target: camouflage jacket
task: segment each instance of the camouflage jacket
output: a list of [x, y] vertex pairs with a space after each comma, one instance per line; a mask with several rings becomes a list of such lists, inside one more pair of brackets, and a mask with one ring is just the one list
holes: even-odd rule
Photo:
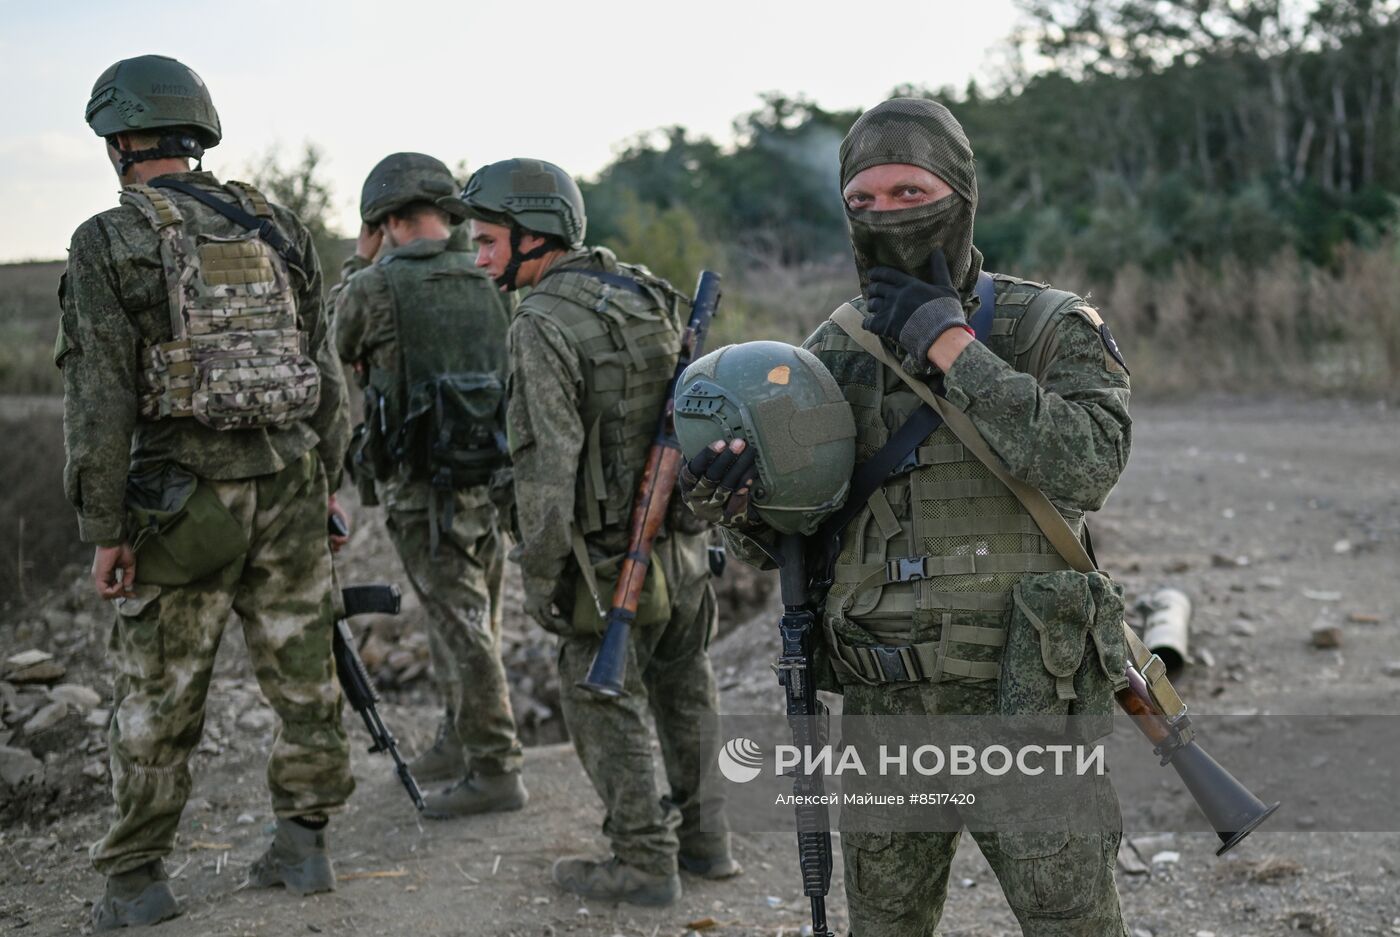
[[[620, 294], [591, 278], [564, 276], [570, 270], [625, 272], [607, 250], [593, 249], [568, 253], [549, 269], [549, 278], [523, 299], [509, 331], [510, 392], [507, 419], [514, 471], [520, 561], [527, 595], [545, 597], [573, 586], [575, 567], [571, 552], [575, 530], [583, 534], [593, 561], [626, 551], [630, 507], [665, 395], [665, 379], [673, 368], [681, 329], [671, 310], [659, 309], [654, 302], [628, 300], [629, 315], [612, 306]], [[686, 534], [677, 567], [663, 570], [672, 584], [692, 583], [703, 577], [704, 541], [683, 526], [676, 534]], [[622, 395], [591, 428], [584, 414], [598, 411], [600, 400]], [[611, 337], [579, 340], [591, 320], [596, 330]], [[601, 508], [589, 498], [608, 488], [608, 503]], [[646, 425], [642, 433], [618, 425], [622, 421]], [[672, 536], [669, 522], [661, 536]], [[645, 307], [645, 318], [634, 315]]]
[[[109, 546], [123, 540], [126, 476], [164, 462], [178, 463], [199, 476], [221, 480], [246, 478], [278, 472], [315, 446], [334, 490], [338, 486], [341, 462], [349, 437], [347, 395], [340, 366], [327, 341], [319, 262], [308, 230], [288, 209], [273, 205], [278, 227], [290, 238], [303, 259], [305, 270], [293, 272], [300, 329], [309, 335], [309, 353], [321, 372], [320, 405], [312, 418], [286, 427], [215, 431], [192, 419], [138, 420], [138, 379], [142, 348], [172, 339], [164, 271], [156, 232], [137, 208], [124, 204], [88, 219], [74, 234], [60, 291], [62, 318], [55, 359], [62, 370], [65, 392], [66, 494], [76, 509], [83, 541]], [[241, 235], [245, 230], [190, 197], [170, 192], [192, 229], [218, 236]], [[171, 178], [200, 186], [228, 201], [235, 200], [209, 172], [172, 173]]]
[[[944, 376], [945, 399], [966, 414], [1013, 476], [1037, 488], [1072, 517], [1101, 507], [1127, 463], [1131, 445], [1131, 420], [1128, 413], [1129, 375], [1107, 330], [1099, 330], [1073, 309], [1084, 302], [1075, 298], [1049, 326], [1053, 330], [1039, 380], [1008, 363], [1014, 356], [1010, 340], [995, 333], [987, 345], [976, 341], [964, 349]], [[803, 344], [825, 363], [858, 413], [867, 412], [881, 400], [881, 426], [858, 426], [857, 462], [868, 459], [900, 425], [902, 415], [890, 412], [891, 395], [907, 394], [901, 381], [866, 353], [852, 347], [840, 327], [828, 319]], [[998, 275], [996, 279], [997, 317], [1014, 318], [1042, 288], [1039, 284]], [[769, 566], [772, 562], [755, 544], [728, 527], [723, 531], [731, 551], [752, 565]], [[935, 377], [933, 367], [904, 358], [905, 370], [930, 378]], [[750, 529], [749, 536], [766, 538], [765, 528]], [[863, 311], [863, 300], [854, 304]]]
[[[398, 371], [400, 364], [400, 341], [394, 316], [394, 296], [382, 265], [391, 259], [400, 263], [437, 257], [447, 252], [458, 261], [453, 267], [479, 275], [469, 256], [450, 241], [420, 240], [381, 252], [373, 263], [353, 254], [342, 265], [341, 280], [331, 291], [333, 344], [343, 364], [352, 372], [361, 388], [367, 384], [369, 368], [387, 372]], [[382, 485], [382, 497], [387, 507], [398, 510], [426, 510], [429, 499], [429, 483], [409, 481], [405, 471]], [[479, 273], [481, 298], [474, 307], [462, 309], [463, 316], [479, 321], [484, 316], [508, 317], [510, 304], [492, 285], [483, 271]], [[417, 285], [426, 290], [435, 289], [434, 283], [426, 280]], [[416, 336], [419, 341], [434, 341], [436, 336]], [[479, 500], [485, 501], [484, 490]]]

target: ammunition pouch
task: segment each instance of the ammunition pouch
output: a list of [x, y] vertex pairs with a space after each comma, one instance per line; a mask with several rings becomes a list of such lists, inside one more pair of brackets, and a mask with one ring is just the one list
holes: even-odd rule
[[137, 583], [165, 586], [180, 586], [197, 581], [220, 570], [246, 553], [250, 544], [243, 526], [219, 499], [211, 487], [193, 474], [174, 464], [167, 464], [128, 478], [126, 511], [129, 536], [136, 554]]
[[[1126, 685], [1127, 650], [1123, 635], [1123, 587], [1102, 573], [1066, 570], [1023, 577], [1015, 586], [998, 684], [998, 710], [1003, 716], [1100, 717], [1105, 724], [1112, 713], [1115, 692]], [[1095, 738], [1112, 728], [1097, 721], [1079, 727]]]
[[385, 479], [394, 464], [406, 466], [411, 479], [431, 481], [436, 487], [457, 489], [489, 484], [495, 471], [509, 462], [509, 451], [503, 430], [504, 386], [499, 376], [489, 372], [468, 372], [443, 375], [409, 386], [401, 422], [386, 441]]

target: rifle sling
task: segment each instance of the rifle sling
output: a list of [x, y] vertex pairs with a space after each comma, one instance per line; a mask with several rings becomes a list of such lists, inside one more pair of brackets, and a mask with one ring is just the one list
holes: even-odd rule
[[[1083, 573], [1096, 572], [1097, 568], [1084, 546], [1058, 511], [1040, 490], [1014, 477], [993, 452], [969, 417], [938, 395], [925, 383], [907, 373], [876, 336], [863, 328], [861, 313], [848, 302], [833, 313], [831, 319], [865, 350], [897, 375], [930, 407], [939, 415], [962, 444], [1011, 490], [1033, 518], [1043, 534], [1072, 568]], [[1122, 625], [1130, 656], [1140, 671], [1148, 665], [1153, 655], [1124, 620]]]

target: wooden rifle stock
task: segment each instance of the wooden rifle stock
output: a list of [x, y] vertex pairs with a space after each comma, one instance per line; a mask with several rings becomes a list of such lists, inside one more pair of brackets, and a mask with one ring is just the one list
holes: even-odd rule
[[606, 698], [622, 697], [630, 628], [635, 619], [651, 560], [652, 546], [661, 529], [683, 460], [674, 429], [674, 391], [683, 372], [703, 351], [704, 339], [720, 300], [720, 275], [708, 270], [700, 273], [690, 319], [683, 334], [677, 365], [667, 385], [663, 407], [631, 513], [628, 550], [623, 559], [607, 616], [603, 640], [585, 679], [577, 686]]
[[659, 440], [651, 446], [631, 518], [629, 537], [629, 552], [624, 558], [612, 599], [612, 609], [621, 609], [635, 617], [650, 564], [652, 548], [664, 520], [680, 469], [682, 457], [679, 447], [671, 440]]

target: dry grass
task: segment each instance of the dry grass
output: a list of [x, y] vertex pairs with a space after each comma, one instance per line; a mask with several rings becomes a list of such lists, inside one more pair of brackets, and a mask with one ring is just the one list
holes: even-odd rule
[[[1344, 251], [1334, 271], [1303, 265], [1293, 253], [1282, 253], [1267, 264], [1249, 267], [1228, 259], [1215, 269], [1187, 260], [1164, 276], [1151, 276], [1138, 267], [1126, 267], [1108, 282], [1094, 282], [1072, 263], [1051, 271], [1015, 271], [1081, 294], [1102, 310], [1132, 369], [1134, 392], [1141, 398], [1187, 395], [1196, 392], [1292, 393], [1332, 393], [1368, 397], [1394, 396], [1400, 388], [1400, 245], [1392, 243], [1373, 250]], [[764, 265], [731, 278], [710, 347], [730, 342], [763, 339], [799, 342], [832, 310], [858, 290], [848, 262], [798, 268]]]
[[[1400, 316], [1395, 299], [1400, 292], [1400, 246], [1392, 243], [1371, 251], [1353, 249], [1343, 253], [1334, 271], [1302, 265], [1293, 253], [1280, 253], [1269, 264], [1247, 267], [1228, 259], [1215, 270], [1191, 261], [1180, 264], [1167, 277], [1151, 278], [1135, 267], [1123, 268], [1111, 282], [1089, 285], [1087, 294], [1108, 320], [1132, 368], [1135, 393], [1156, 396], [1211, 391], [1338, 393], [1359, 396], [1391, 396], [1400, 390]], [[1048, 279], [1068, 288], [1086, 281], [1073, 270], [1053, 271]]]

